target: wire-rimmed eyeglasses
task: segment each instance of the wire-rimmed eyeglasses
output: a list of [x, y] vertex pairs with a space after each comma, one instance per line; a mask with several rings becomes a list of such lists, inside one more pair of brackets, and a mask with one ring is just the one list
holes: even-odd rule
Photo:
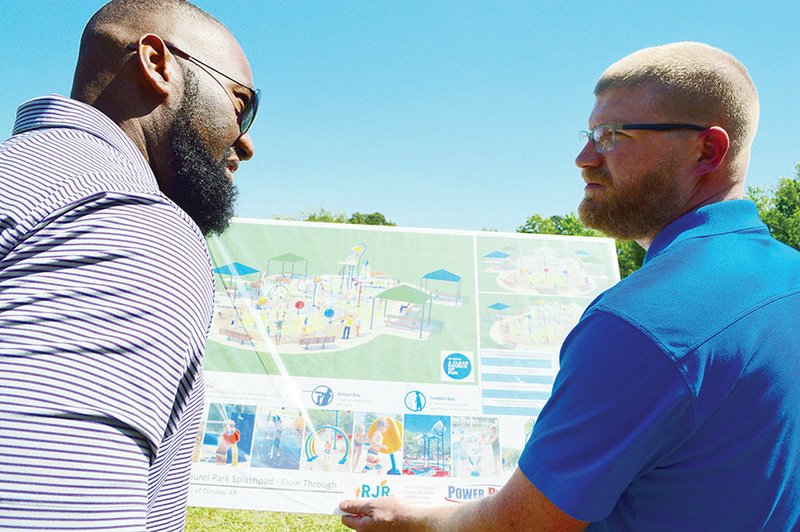
[[693, 124], [679, 123], [651, 124], [642, 123], [638, 124], [602, 124], [595, 127], [590, 130], [584, 130], [580, 131], [580, 138], [585, 141], [591, 140], [595, 148], [598, 153], [606, 153], [612, 151], [615, 145], [615, 132], [621, 130], [634, 130], [663, 131], [678, 130], [683, 129], [687, 130], [704, 131], [708, 127]]

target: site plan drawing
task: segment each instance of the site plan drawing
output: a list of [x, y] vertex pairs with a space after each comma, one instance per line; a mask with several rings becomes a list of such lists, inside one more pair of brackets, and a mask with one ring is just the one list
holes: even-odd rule
[[512, 472], [536, 418], [551, 392], [561, 343], [593, 298], [619, 280], [614, 244], [610, 239], [238, 219], [223, 236], [209, 240], [215, 274], [215, 307], [206, 352], [206, 406], [194, 453], [190, 505], [313, 513], [334, 513], [341, 498], [399, 496], [424, 505], [455, 503], [488, 495], [500, 488]]

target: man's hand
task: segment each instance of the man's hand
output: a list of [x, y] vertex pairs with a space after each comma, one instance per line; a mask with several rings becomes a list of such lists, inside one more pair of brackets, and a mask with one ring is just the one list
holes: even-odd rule
[[341, 520], [344, 525], [360, 532], [365, 531], [380, 531], [385, 530], [400, 531], [404, 530], [415, 531], [425, 530], [431, 523], [422, 518], [422, 513], [421, 509], [403, 502], [399, 499], [391, 497], [368, 501], [360, 499], [353, 499], [341, 501], [338, 508], [350, 515], [343, 515]]
[[372, 500], [354, 499], [342, 501], [338, 508], [351, 515], [342, 516], [342, 524], [358, 531], [378, 532], [386, 530], [399, 531], [469, 530], [473, 532], [488, 532], [534, 530], [538, 532], [549, 531], [583, 531], [589, 523], [574, 519], [562, 511], [550, 501], [517, 469], [502, 489], [493, 495], [461, 504], [437, 507], [422, 507], [410, 505], [396, 498], [390, 497]]

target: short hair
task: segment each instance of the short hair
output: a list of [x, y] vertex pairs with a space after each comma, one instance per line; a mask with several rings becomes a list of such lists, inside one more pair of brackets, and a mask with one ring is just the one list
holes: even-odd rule
[[729, 152], [732, 161], [740, 154], [748, 155], [748, 149], [753, 140], [757, 127], [759, 111], [757, 91], [753, 82], [743, 64], [730, 54], [720, 49], [699, 42], [679, 42], [639, 50], [612, 64], [600, 77], [594, 91], [597, 96], [611, 89], [653, 86], [663, 91], [659, 110], [668, 114], [670, 121], [695, 122], [705, 126], [718, 125], [727, 131], [731, 142]]
[[213, 16], [186, 0], [112, 0], [99, 9], [88, 22], [87, 27], [93, 27], [100, 24], [130, 24], [148, 14], [154, 14], [174, 11], [179, 13], [183, 16], [192, 16], [203, 19], [209, 22], [220, 23]]

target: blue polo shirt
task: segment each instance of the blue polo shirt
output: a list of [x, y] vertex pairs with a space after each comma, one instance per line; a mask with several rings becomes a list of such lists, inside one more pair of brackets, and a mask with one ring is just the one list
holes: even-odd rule
[[599, 296], [589, 307], [562, 346], [560, 369], [552, 396], [539, 417], [518, 465], [536, 487], [565, 513], [592, 523], [591, 530], [794, 530], [800, 521], [800, 253], [772, 239], [751, 201], [735, 200], [704, 206], [676, 220], [656, 235], [641, 269]]

